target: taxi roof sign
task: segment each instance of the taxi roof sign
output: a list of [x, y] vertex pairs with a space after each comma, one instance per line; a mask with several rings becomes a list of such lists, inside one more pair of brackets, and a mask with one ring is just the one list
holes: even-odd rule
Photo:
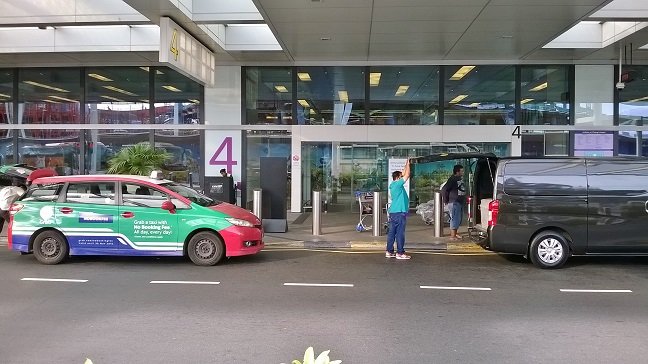
[[150, 178], [159, 180], [163, 179], [163, 172], [159, 170], [155, 170], [151, 172], [150, 177]]

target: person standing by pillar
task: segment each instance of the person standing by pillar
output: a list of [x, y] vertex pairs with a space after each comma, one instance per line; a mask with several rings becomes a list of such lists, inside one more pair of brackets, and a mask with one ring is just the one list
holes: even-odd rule
[[465, 203], [466, 192], [465, 185], [463, 180], [464, 170], [463, 166], [459, 165], [455, 165], [453, 168], [453, 175], [451, 176], [443, 187], [442, 192], [445, 204], [448, 205], [448, 210], [450, 214], [450, 224], [451, 234], [450, 238], [453, 240], [460, 240], [462, 237], [458, 235], [458, 230], [461, 224], [463, 215], [463, 207]]
[[[411, 256], [407, 255], [404, 248], [405, 240], [406, 221], [409, 210], [409, 198], [404, 186], [410, 176], [410, 163], [408, 158], [403, 172], [397, 171], [392, 173], [393, 182], [389, 185], [389, 192], [391, 196], [391, 203], [389, 207], [389, 230], [387, 240], [386, 258], [391, 258], [395, 257], [396, 259], [403, 260], [411, 259]], [[394, 240], [397, 244], [397, 250], [394, 254]]]

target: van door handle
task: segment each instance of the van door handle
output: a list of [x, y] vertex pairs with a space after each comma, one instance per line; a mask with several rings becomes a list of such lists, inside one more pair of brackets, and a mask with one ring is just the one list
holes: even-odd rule
[[60, 207], [60, 212], [64, 214], [69, 214], [73, 212], [73, 209], [68, 207], [62, 207], [61, 209]]
[[135, 216], [133, 212], [127, 211], [128, 212], [123, 212], [121, 215], [122, 217], [127, 218], [133, 218]]

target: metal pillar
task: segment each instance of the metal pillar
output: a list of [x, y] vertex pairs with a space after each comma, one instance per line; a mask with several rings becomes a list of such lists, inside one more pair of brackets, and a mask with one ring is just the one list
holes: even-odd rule
[[315, 236], [321, 235], [321, 216], [322, 208], [321, 191], [313, 191], [312, 194], [312, 235], [317, 235]]
[[259, 218], [260, 219], [262, 219], [262, 190], [260, 189], [255, 189], [253, 192], [253, 214]]
[[373, 218], [373, 237], [377, 237], [381, 236], [381, 219], [382, 215], [381, 202], [381, 193], [377, 191], [373, 191], [373, 204], [372, 208]]
[[435, 192], [434, 201], [435, 201], [434, 206], [434, 236], [437, 238], [443, 237], [443, 233], [444, 223], [443, 219], [444, 213], [444, 205], [442, 200], [442, 196], [441, 192]]

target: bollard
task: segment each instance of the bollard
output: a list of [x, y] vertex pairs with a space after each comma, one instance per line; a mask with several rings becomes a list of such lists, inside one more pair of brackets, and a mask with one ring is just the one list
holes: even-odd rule
[[252, 210], [253, 214], [259, 218], [261, 221], [262, 217], [262, 190], [260, 189], [255, 189], [253, 192], [253, 206]]
[[434, 217], [434, 236], [437, 238], [443, 237], [443, 231], [444, 223], [443, 219], [444, 213], [444, 205], [442, 200], [442, 196], [441, 192], [435, 192]]
[[321, 191], [313, 191], [312, 196], [313, 194], [312, 201], [312, 235], [316, 236], [321, 235], [321, 215], [322, 209], [321, 202], [322, 204], [321, 195]]
[[372, 208], [373, 218], [373, 237], [377, 237], [381, 236], [381, 219], [382, 215], [381, 202], [381, 193], [377, 191], [373, 191], [373, 204]]

